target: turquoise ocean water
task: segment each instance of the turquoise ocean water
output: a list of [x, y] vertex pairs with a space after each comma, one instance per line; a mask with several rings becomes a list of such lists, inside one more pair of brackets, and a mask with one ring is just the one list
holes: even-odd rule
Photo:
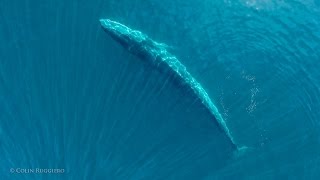
[[[113, 179], [117, 180], [168, 179], [320, 179], [320, 3], [316, 0], [216, 0], [161, 0], [67, 0], [0, 0], [0, 179]], [[150, 66], [141, 59], [130, 54], [103, 31], [98, 21], [102, 18], [109, 18], [141, 31], [157, 41], [167, 44], [170, 52], [178, 57], [188, 70], [204, 87], [224, 118], [236, 143], [250, 147], [243, 153], [236, 152], [223, 131], [197, 98], [181, 84], [175, 82], [172, 77]], [[64, 173], [44, 173], [34, 172], [38, 169], [61, 169]]]

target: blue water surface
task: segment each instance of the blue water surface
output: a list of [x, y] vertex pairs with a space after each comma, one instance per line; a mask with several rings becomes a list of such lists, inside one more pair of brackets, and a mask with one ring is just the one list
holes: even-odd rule
[[[0, 179], [113, 179], [117, 180], [170, 179], [320, 179], [320, 4], [318, 0], [175, 0], [55, 0], [0, 0]], [[141, 59], [130, 54], [104, 32], [99, 23], [100, 18], [109, 18], [144, 32], [156, 41], [165, 43], [207, 91], [222, 114], [236, 142], [249, 147], [245, 152], [239, 152], [234, 149], [223, 131], [197, 98], [181, 84], [175, 82], [172, 77], [150, 66]], [[44, 173], [34, 172], [38, 169], [61, 169], [63, 173]]]

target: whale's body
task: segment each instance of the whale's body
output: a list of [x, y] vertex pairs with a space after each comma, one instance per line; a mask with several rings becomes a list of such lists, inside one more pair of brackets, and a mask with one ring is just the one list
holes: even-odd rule
[[142, 58], [146, 59], [152, 63], [157, 65], [166, 66], [169, 71], [174, 74], [183, 82], [192, 89], [193, 93], [200, 99], [202, 103], [210, 112], [215, 118], [220, 126], [226, 134], [230, 140], [233, 146], [237, 147], [224, 119], [213, 102], [210, 98], [205, 90], [187, 70], [185, 66], [174, 56], [168, 52], [164, 44], [159, 43], [154, 41], [144, 34], [139, 31], [130, 28], [124, 25], [117, 22], [106, 19], [101, 19], [100, 21], [104, 31], [117, 41], [123, 46], [131, 53]]

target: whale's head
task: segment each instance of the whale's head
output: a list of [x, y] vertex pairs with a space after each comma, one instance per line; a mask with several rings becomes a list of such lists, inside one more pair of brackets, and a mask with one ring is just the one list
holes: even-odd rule
[[149, 38], [148, 36], [139, 31], [135, 30], [132, 29], [118, 22], [107, 19], [100, 19], [100, 21], [101, 25], [105, 32], [111, 36], [114, 40], [120, 44], [132, 54], [133, 54], [143, 59], [148, 59], [154, 61], [160, 54], [164, 54], [168, 52], [166, 50], [167, 46], [166, 45], [162, 43], [158, 43]]
[[111, 36], [114, 40], [121, 44], [121, 45], [132, 53], [137, 53], [134, 51], [140, 50], [148, 43], [149, 39], [146, 35], [137, 30], [133, 30], [126, 26], [117, 22], [107, 19], [100, 19], [100, 22], [105, 32]]

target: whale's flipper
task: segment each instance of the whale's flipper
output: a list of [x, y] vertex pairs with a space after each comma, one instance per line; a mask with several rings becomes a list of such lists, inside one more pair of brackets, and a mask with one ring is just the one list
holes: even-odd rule
[[194, 94], [200, 99], [202, 103], [210, 112], [214, 116], [217, 121], [219, 125], [227, 135], [231, 142], [238, 150], [242, 151], [246, 148], [238, 148], [231, 133], [222, 117], [217, 108], [212, 101], [205, 90], [187, 70], [185, 66], [174, 56], [167, 51], [168, 46], [162, 43], [159, 43], [153, 40], [146, 35], [139, 31], [130, 28], [124, 25], [117, 22], [106, 19], [101, 19], [100, 22], [105, 32], [118, 42], [131, 53], [138, 56], [151, 63], [156, 64], [163, 64], [169, 71], [177, 76], [183, 82], [192, 89]]

